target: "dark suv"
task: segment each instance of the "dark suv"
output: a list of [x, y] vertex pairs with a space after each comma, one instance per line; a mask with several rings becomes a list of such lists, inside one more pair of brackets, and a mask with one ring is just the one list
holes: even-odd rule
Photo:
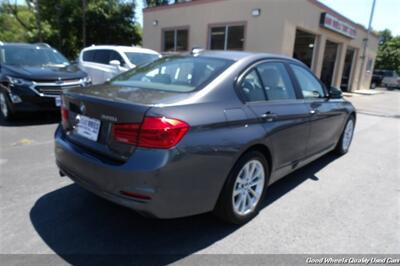
[[0, 107], [3, 117], [7, 120], [11, 119], [15, 113], [19, 112], [46, 111], [58, 110], [60, 105], [60, 94], [64, 88], [79, 87], [90, 85], [91, 81], [87, 74], [81, 70], [75, 65], [70, 65], [69, 61], [60, 53], [55, 49], [46, 44], [0, 43]]

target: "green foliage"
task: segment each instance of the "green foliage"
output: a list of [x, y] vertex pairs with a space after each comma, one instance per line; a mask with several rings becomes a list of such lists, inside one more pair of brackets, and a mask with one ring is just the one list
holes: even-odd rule
[[144, 3], [145, 1], [145, 6], [148, 7], [153, 7], [162, 5], [166, 5], [170, 3], [170, 1], [168, 0], [145, 0]]
[[[20, 24], [29, 25], [33, 25], [34, 21], [34, 16], [30, 9], [25, 6], [19, 6], [18, 11], [17, 17], [15, 15], [11, 15], [12, 12], [7, 5], [3, 4], [0, 8], [0, 40], [4, 42], [27, 42], [31, 41], [34, 37], [35, 33], [33, 27], [25, 28]], [[20, 19], [21, 23], [16, 19]]]
[[[108, 44], [131, 45], [141, 44], [141, 28], [135, 21], [135, 6], [134, 1], [129, 2], [124, 0], [86, 0], [85, 15], [83, 11], [83, 0], [38, 0], [39, 18], [42, 38], [44, 42], [48, 43], [59, 50], [70, 59], [75, 58], [83, 47], [93, 44]], [[12, 5], [5, 2], [1, 5], [0, 22], [0, 40], [5, 41], [37, 42], [40, 40], [36, 17], [34, 11], [35, 7], [29, 4], [31, 0], [27, 0], [27, 5], [21, 6]], [[83, 42], [83, 14], [86, 18], [86, 46]], [[19, 21], [14, 14], [17, 10]]]
[[396, 70], [400, 75], [400, 36], [393, 37], [389, 29], [380, 32], [380, 45], [379, 45], [375, 68], [377, 69], [381, 69]]
[[143, 0], [146, 7], [152, 7], [164, 5], [170, 5], [180, 3], [194, 1], [192, 0]]

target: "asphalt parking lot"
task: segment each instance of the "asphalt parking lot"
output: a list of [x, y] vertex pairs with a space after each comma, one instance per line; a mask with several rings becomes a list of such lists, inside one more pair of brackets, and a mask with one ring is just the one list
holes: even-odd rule
[[370, 96], [356, 95], [349, 98], [360, 111], [358, 116], [355, 135], [350, 153], [340, 158], [330, 154], [294, 173], [270, 187], [263, 209], [255, 219], [241, 227], [231, 226], [221, 223], [209, 214], [171, 220], [157, 220], [144, 218], [127, 209], [115, 205], [93, 195], [74, 184], [67, 177], [60, 178], [54, 162], [53, 135], [58, 122], [58, 115], [36, 115], [26, 117], [15, 123], [0, 122], [0, 203], [0, 254], [49, 254], [75, 265], [74, 254], [159, 254], [174, 255], [165, 262], [174, 262], [196, 253], [207, 254], [224, 254], [329, 253], [354, 254], [385, 253], [400, 254], [400, 91], [385, 91], [384, 93]]

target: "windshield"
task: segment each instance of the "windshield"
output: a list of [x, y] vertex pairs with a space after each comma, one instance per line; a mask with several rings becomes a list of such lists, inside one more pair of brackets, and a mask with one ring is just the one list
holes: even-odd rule
[[125, 52], [125, 54], [128, 58], [130, 62], [135, 65], [140, 65], [152, 62], [158, 59], [159, 59], [159, 55], [157, 54], [136, 53], [134, 52]]
[[53, 66], [51, 65], [60, 66], [65, 66], [69, 64], [68, 60], [61, 54], [57, 50], [50, 48], [36, 47], [7, 46], [3, 47], [0, 47], [0, 60], [2, 64], [11, 65], [39, 66]]
[[225, 69], [234, 62], [231, 60], [202, 57], [177, 57], [168, 57], [160, 59], [152, 63], [143, 66], [135, 68], [116, 77], [111, 82], [113, 85], [137, 87], [147, 89], [180, 92], [190, 92], [200, 88], [222, 73]]

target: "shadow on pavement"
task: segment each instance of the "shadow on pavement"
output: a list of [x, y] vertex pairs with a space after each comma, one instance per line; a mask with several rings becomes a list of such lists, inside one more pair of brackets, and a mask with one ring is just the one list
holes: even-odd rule
[[[119, 264], [127, 264], [148, 265], [149, 259], [153, 265], [164, 265], [176, 261], [205, 248], [233, 233], [240, 226], [234, 226], [222, 223], [210, 214], [205, 214], [184, 218], [165, 220], [145, 218], [126, 208], [118, 206], [91, 194], [76, 185], [72, 184], [44, 195], [37, 201], [31, 210], [30, 215], [33, 226], [44, 241], [56, 254], [72, 265]], [[308, 179], [318, 180], [316, 173], [338, 157], [328, 154], [317, 161], [295, 172], [271, 186], [268, 191], [263, 207], [265, 208]]]
[[16, 127], [29, 126], [38, 125], [51, 124], [58, 123], [60, 120], [60, 116], [59, 112], [40, 112], [36, 113], [23, 113], [17, 114], [17, 116], [11, 121], [5, 121], [2, 115], [0, 115], [0, 126], [9, 127]]

